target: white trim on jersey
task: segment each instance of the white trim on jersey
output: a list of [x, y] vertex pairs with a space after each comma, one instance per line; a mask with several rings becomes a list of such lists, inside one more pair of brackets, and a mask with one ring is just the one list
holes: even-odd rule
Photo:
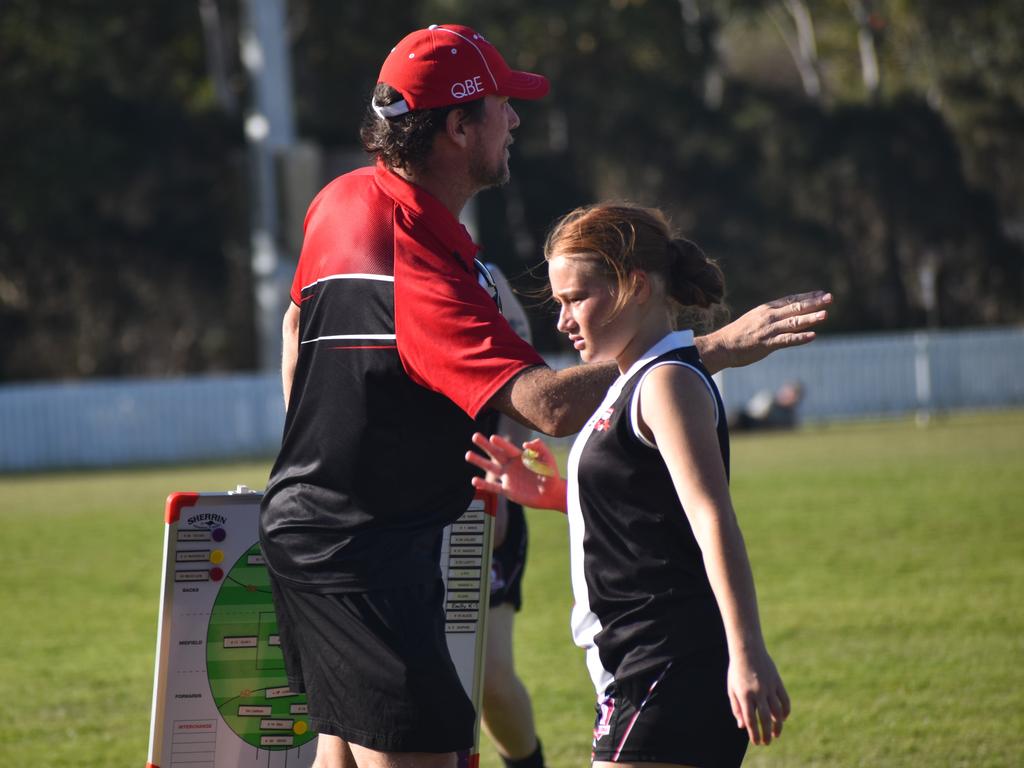
[[673, 365], [691, 369], [707, 387], [715, 410], [715, 426], [718, 426], [720, 417], [718, 405], [711, 385], [697, 367], [682, 361], [667, 360], [650, 367], [643, 375], [639, 381], [630, 402], [630, 426], [633, 433], [641, 443], [654, 450], [658, 450], [657, 445], [647, 438], [640, 429], [639, 404], [642, 387], [648, 375], [657, 368], [667, 365]]
[[569, 455], [567, 467], [567, 513], [569, 529], [571, 583], [575, 600], [571, 615], [570, 624], [575, 644], [585, 650], [587, 667], [598, 696], [614, 681], [614, 675], [603, 667], [594, 638], [603, 628], [599, 618], [591, 609], [584, 569], [584, 554], [583, 541], [586, 528], [579, 496], [579, 459], [596, 422], [608, 405], [616, 400], [627, 378], [620, 376], [613, 384], [596, 412], [587, 422], [575, 440]]
[[385, 340], [396, 341], [396, 334], [345, 334], [343, 335], [332, 335], [322, 336], [312, 339], [302, 341], [301, 344], [315, 343], [319, 341], [340, 340]]
[[356, 279], [371, 280], [389, 282], [394, 282], [394, 276], [366, 273], [344, 273], [325, 276], [308, 285], [301, 287], [303, 291], [325, 281], [345, 279]]

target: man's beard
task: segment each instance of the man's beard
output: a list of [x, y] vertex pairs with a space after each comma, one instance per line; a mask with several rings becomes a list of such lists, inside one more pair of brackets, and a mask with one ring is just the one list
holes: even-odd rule
[[484, 189], [502, 186], [510, 181], [510, 172], [508, 166], [503, 157], [490, 165], [482, 152], [477, 152], [471, 158], [469, 171], [475, 186], [479, 189]]

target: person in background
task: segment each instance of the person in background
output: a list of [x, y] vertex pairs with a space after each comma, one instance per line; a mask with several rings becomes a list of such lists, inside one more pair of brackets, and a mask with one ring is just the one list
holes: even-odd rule
[[[522, 605], [522, 590], [528, 547], [528, 529], [523, 507], [499, 494], [495, 525], [483, 693], [482, 725], [507, 768], [544, 768], [543, 748], [536, 732], [531, 698], [515, 669], [513, 646], [514, 620]], [[506, 320], [520, 338], [532, 342], [532, 335], [526, 313], [503, 272], [495, 264], [487, 263], [481, 273], [481, 280], [494, 295]], [[480, 424], [481, 431], [500, 434], [517, 444], [532, 438], [532, 432], [514, 420], [495, 412]]]
[[753, 431], [793, 429], [797, 426], [799, 418], [799, 406], [804, 397], [805, 389], [801, 381], [793, 380], [784, 383], [775, 391], [764, 389], [759, 391], [747, 401], [743, 408], [730, 419], [730, 428], [736, 431]]

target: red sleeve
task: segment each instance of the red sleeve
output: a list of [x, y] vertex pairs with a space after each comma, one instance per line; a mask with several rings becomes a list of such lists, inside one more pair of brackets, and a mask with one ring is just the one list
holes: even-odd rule
[[444, 395], [474, 418], [496, 392], [516, 374], [526, 368], [544, 364], [543, 358], [513, 331], [475, 275], [457, 255], [437, 252], [416, 240], [403, 228], [395, 226], [395, 326], [398, 351], [406, 371], [418, 384]]
[[311, 241], [309, 230], [310, 219], [318, 206], [326, 189], [320, 192], [314, 199], [307, 210], [303, 228], [304, 236], [302, 248], [293, 278], [290, 291], [290, 297], [292, 302], [297, 305], [301, 305], [301, 291], [308, 283], [309, 262], [312, 258], [310, 253], [314, 247]]

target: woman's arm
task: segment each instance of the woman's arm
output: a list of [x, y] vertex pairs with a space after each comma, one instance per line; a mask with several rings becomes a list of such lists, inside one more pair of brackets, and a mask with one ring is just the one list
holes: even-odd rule
[[730, 655], [728, 690], [738, 726], [746, 728], [754, 744], [767, 744], [781, 733], [783, 722], [791, 708], [783, 683], [765, 647], [761, 631], [753, 578], [743, 539], [732, 505], [716, 433], [715, 403], [703, 379], [683, 366], [665, 365], [654, 369], [644, 380], [640, 394], [640, 428], [656, 443], [668, 468], [677, 493], [703, 555], [706, 571], [723, 619]]

